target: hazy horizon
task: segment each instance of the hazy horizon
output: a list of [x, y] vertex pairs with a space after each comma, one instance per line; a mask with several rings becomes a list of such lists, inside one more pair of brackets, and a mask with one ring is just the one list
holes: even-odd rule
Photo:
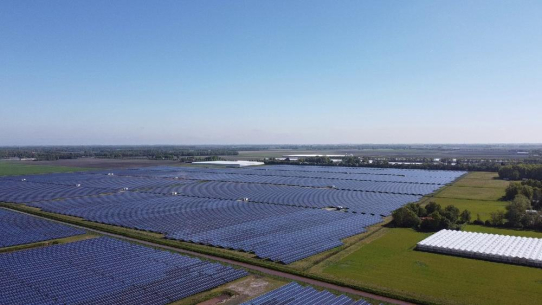
[[164, 1], [153, 3], [138, 1], [66, 1], [44, 2], [1, 1], [0, 9], [0, 146], [65, 145], [247, 145], [276, 143], [287, 144], [535, 144], [542, 143], [542, 58], [539, 53], [542, 48], [542, 1], [462, 1], [444, 2], [422, 1], [370, 1], [348, 2], [321, 1]]

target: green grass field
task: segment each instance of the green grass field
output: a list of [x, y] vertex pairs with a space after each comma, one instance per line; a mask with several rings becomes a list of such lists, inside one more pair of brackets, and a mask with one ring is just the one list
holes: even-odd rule
[[[539, 304], [542, 297], [542, 273], [541, 269], [421, 252], [414, 250], [416, 243], [431, 235], [410, 229], [384, 228], [377, 233], [360, 242], [348, 250], [331, 257], [309, 270], [355, 285], [360, 285], [389, 293], [402, 295], [430, 303], [441, 304]], [[478, 172], [468, 174], [432, 197], [424, 198], [424, 202], [435, 201], [444, 207], [451, 204], [462, 210], [467, 209], [472, 212], [473, 221], [479, 213], [482, 220], [488, 219], [491, 212], [503, 210], [507, 202], [497, 200], [503, 195], [508, 182], [495, 179], [496, 174]], [[472, 225], [468, 225], [463, 229], [470, 231], [542, 238], [542, 233], [538, 232], [503, 229]]]
[[[437, 195], [436, 197], [445, 198], [465, 199], [472, 200], [484, 200], [495, 201], [501, 199], [505, 194], [505, 188], [485, 187], [479, 187], [459, 186], [453, 185], [448, 187]], [[463, 183], [468, 182], [466, 178], [465, 180], [461, 181]]]
[[463, 199], [443, 198], [435, 197], [430, 200], [441, 205], [443, 208], [449, 205], [453, 205], [462, 211], [466, 209], [470, 211], [472, 216], [473, 221], [477, 219], [477, 215], [480, 215], [480, 219], [483, 221], [490, 219], [490, 213], [501, 210], [501, 211], [505, 211], [505, 206], [509, 203], [505, 201], [497, 201], [475, 200]]
[[479, 225], [468, 225], [463, 228], [464, 232], [465, 231], [496, 234], [501, 234], [515, 236], [529, 237], [538, 238], [542, 238], [542, 232], [520, 230], [501, 228], [481, 226]]
[[75, 172], [82, 171], [86, 171], [91, 169], [81, 168], [77, 168], [57, 166], [37, 165], [16, 162], [6, 161], [0, 161], [0, 176], [6, 176], [21, 175], [34, 174], [57, 173]]
[[542, 297], [542, 269], [504, 264], [415, 251], [414, 246], [430, 234], [420, 233], [413, 230], [396, 228], [390, 229], [384, 234], [375, 237], [375, 239], [362, 246], [356, 251], [333, 263], [326, 262], [323, 273], [348, 282], [361, 284], [378, 289], [404, 295], [439, 304], [539, 304]]

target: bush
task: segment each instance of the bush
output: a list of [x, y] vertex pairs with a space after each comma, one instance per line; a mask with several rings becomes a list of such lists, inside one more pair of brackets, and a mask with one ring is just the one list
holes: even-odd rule
[[486, 221], [486, 225], [489, 223], [490, 226], [502, 226], [504, 223], [505, 219], [505, 215], [503, 211], [496, 211], [498, 212], [494, 212], [490, 213], [490, 220]]

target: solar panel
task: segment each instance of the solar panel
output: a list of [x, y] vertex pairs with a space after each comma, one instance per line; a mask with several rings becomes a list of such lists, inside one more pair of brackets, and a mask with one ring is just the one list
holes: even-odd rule
[[70, 243], [0, 254], [0, 304], [167, 304], [213, 288], [248, 275], [246, 271], [177, 254], [153, 249], [106, 237], [102, 237]]
[[0, 208], [0, 247], [5, 247], [31, 243], [67, 237], [86, 233], [84, 232], [86, 231], [58, 223], [29, 215]]

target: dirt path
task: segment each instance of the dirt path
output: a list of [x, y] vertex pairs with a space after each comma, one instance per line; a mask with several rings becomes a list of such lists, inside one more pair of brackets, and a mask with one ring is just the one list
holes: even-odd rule
[[89, 231], [98, 233], [102, 235], [124, 240], [138, 243], [166, 250], [208, 259], [221, 262], [270, 275], [276, 276], [328, 289], [374, 299], [380, 301], [394, 304], [405, 305], [414, 305], [411, 303], [382, 296], [358, 290], [308, 278], [266, 268], [215, 256], [177, 248], [146, 241], [102, 231], [59, 221], [36, 215], [19, 211], [18, 210], [10, 209], [10, 210], [61, 223]]

